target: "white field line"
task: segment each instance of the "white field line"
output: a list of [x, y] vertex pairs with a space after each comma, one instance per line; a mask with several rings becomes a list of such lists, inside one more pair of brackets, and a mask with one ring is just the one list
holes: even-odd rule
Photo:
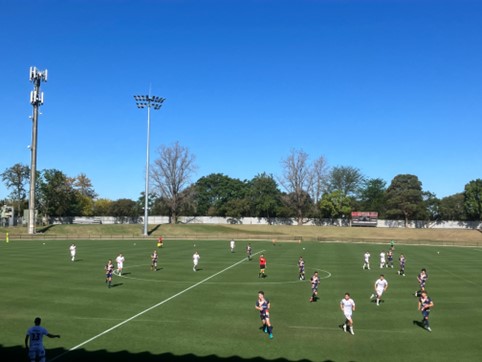
[[[114, 330], [127, 323], [148, 312], [162, 305], [175, 298], [196, 287], [215, 277], [247, 260], [247, 258], [243, 258], [243, 259], [228, 267], [208, 277], [172, 296], [148, 308], [125, 320], [91, 338], [71, 348], [67, 351], [51, 359], [50, 361], [54, 361], [64, 356], [68, 353], [75, 350], [96, 339]], [[264, 252], [266, 250], [262, 250], [253, 254], [254, 255]]]

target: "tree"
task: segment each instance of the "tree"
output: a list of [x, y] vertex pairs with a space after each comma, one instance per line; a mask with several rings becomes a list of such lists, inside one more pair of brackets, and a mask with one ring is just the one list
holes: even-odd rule
[[440, 204], [439, 208], [440, 212], [440, 216], [442, 220], [455, 220], [464, 221], [468, 219], [465, 212], [464, 203], [464, 193], [458, 193], [453, 195], [445, 197], [440, 200]]
[[26, 190], [25, 188], [29, 180], [30, 176], [30, 170], [28, 166], [17, 163], [11, 167], [6, 169], [1, 175], [6, 188], [12, 190], [10, 196], [17, 210], [17, 216], [21, 217], [22, 207], [26, 202]]
[[78, 211], [75, 195], [73, 187], [72, 179], [67, 177], [63, 172], [55, 169], [49, 169], [41, 171], [41, 176], [39, 179], [39, 196], [38, 201], [41, 209], [45, 216], [52, 216], [56, 217], [76, 215]]
[[385, 181], [379, 178], [369, 179], [364, 180], [361, 187], [359, 191], [359, 205], [361, 209], [358, 211], [374, 211], [379, 213], [379, 217], [383, 217], [385, 208], [384, 202], [385, 202], [386, 185]]
[[313, 162], [312, 167], [313, 187], [312, 185], [311, 197], [314, 204], [317, 204], [324, 192], [326, 192], [327, 187], [328, 169], [327, 163], [324, 157], [321, 156]]
[[293, 208], [298, 225], [302, 225], [304, 217], [313, 205], [310, 195], [313, 191], [315, 177], [313, 169], [313, 165], [309, 163], [309, 156], [304, 151], [293, 149], [288, 157], [281, 162], [283, 171], [282, 175], [279, 179], [279, 183], [287, 192], [289, 196], [288, 198], [283, 198], [285, 202], [289, 202], [288, 206]]
[[[248, 190], [248, 183], [217, 173], [200, 178], [194, 185], [195, 193], [195, 200], [197, 212], [196, 215], [221, 216], [229, 216], [238, 217], [232, 213], [234, 212], [236, 204], [232, 201], [243, 199], [246, 197]], [[239, 210], [234, 213], [235, 214], [239, 214]]]
[[84, 173], [80, 173], [77, 177], [75, 177], [73, 181], [73, 185], [74, 189], [78, 191], [81, 195], [85, 196], [91, 199], [95, 199], [97, 196], [93, 187], [91, 180]]
[[327, 217], [332, 219], [341, 218], [347, 217], [351, 212], [351, 201], [349, 197], [343, 194], [342, 190], [337, 190], [330, 193], [325, 193], [319, 203], [319, 207], [321, 211], [323, 217]]
[[337, 166], [332, 169], [328, 177], [328, 185], [327, 192], [330, 193], [334, 191], [341, 191], [344, 196], [351, 196], [356, 195], [358, 191], [364, 180], [364, 178], [359, 169], [352, 167], [341, 166]]
[[190, 179], [196, 168], [194, 161], [195, 157], [191, 155], [188, 149], [176, 142], [172, 147], [161, 146], [158, 150], [159, 158], [154, 161], [150, 176], [153, 181], [156, 190], [154, 191], [158, 196], [163, 198], [168, 204], [171, 214], [170, 222], [176, 222], [178, 213], [184, 200], [183, 198], [186, 194], [182, 192], [189, 186]]
[[478, 221], [482, 220], [482, 179], [478, 179], [471, 181], [465, 185], [464, 200], [464, 206], [467, 216], [469, 220], [474, 220]]
[[281, 205], [281, 193], [275, 180], [272, 175], [267, 175], [265, 172], [254, 177], [249, 183], [247, 196], [251, 210], [251, 216], [260, 217], [264, 217], [269, 220], [271, 218], [277, 216], [277, 212]]
[[110, 212], [112, 205], [112, 201], [108, 199], [101, 198], [94, 201], [93, 210], [93, 215], [98, 216], [110, 216]]
[[109, 214], [115, 217], [122, 222], [123, 224], [126, 218], [137, 218], [140, 214], [140, 210], [138, 205], [135, 201], [128, 199], [119, 199], [111, 203]]
[[427, 191], [424, 191], [422, 194], [423, 201], [422, 210], [420, 210], [420, 215], [424, 216], [427, 220], [431, 221], [440, 219], [440, 201], [435, 194]]
[[386, 213], [387, 217], [392, 219], [403, 218], [405, 222], [405, 226], [408, 226], [408, 221], [416, 216], [423, 204], [422, 191], [422, 185], [416, 176], [408, 174], [404, 174], [400, 175], [397, 175], [392, 181], [386, 192], [386, 205], [387, 209]]

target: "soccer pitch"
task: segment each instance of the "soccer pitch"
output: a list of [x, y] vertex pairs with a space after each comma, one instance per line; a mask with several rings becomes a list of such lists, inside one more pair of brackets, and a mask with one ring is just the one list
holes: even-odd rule
[[[247, 241], [237, 240], [235, 253], [230, 252], [229, 241], [195, 240], [167, 240], [159, 251], [158, 272], [150, 271], [150, 256], [155, 248], [155, 241], [94, 240], [78, 240], [76, 262], [70, 260], [69, 247], [72, 241], [35, 241], [2, 242], [0, 249], [2, 327], [0, 331], [0, 355], [3, 361], [27, 360], [23, 342], [26, 331], [36, 316], [42, 317], [42, 325], [52, 333], [61, 335], [60, 339], [44, 339], [48, 361], [328, 361], [476, 361], [482, 353], [480, 325], [482, 310], [478, 303], [482, 297], [482, 249], [449, 247], [394, 245], [395, 267], [379, 269], [378, 254], [389, 245], [313, 242], [291, 243], [252, 241], [253, 261], [247, 261], [245, 251]], [[435, 305], [430, 315], [431, 334], [414, 323], [422, 320], [414, 293], [418, 288], [416, 277], [422, 267], [428, 270], [427, 290]], [[259, 314], [254, 307], [260, 289], [271, 302], [272, 341], [260, 328]], [[353, 315], [355, 335], [346, 334], [338, 327], [345, 320], [338, 303], [348, 291], [357, 304]], [[109, 289], [105, 283], [104, 266], [109, 258], [113, 260], [120, 252], [126, 257], [123, 276], [113, 276], [113, 287]], [[390, 284], [379, 307], [370, 301], [374, 281], [383, 273]], [[311, 295], [309, 278], [317, 270], [321, 278], [317, 303], [308, 302]], [[267, 259], [266, 278], [258, 278], [258, 257], [262, 252]], [[407, 257], [406, 277], [397, 275], [398, 257], [402, 253]], [[306, 262], [306, 281], [299, 281], [297, 263], [301, 255]], [[368, 250], [371, 255], [371, 270], [362, 270], [363, 255]], [[199, 272], [192, 271], [192, 254], [197, 250], [200, 255]]]

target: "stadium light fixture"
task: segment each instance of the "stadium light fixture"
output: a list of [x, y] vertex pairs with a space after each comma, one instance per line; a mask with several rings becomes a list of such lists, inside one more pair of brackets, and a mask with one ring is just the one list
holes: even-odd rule
[[37, 128], [38, 124], [39, 108], [44, 102], [43, 92], [40, 92], [40, 86], [42, 81], [47, 83], [48, 74], [48, 70], [41, 71], [34, 67], [30, 67], [29, 74], [29, 79], [34, 85], [34, 89], [30, 94], [30, 103], [33, 107], [33, 113], [31, 117], [32, 121], [32, 142], [30, 146], [31, 154], [30, 186], [29, 193], [29, 208], [28, 231], [29, 234], [35, 234], [36, 221], [35, 208], [35, 186], [36, 178], [37, 156], [37, 135], [38, 133]]
[[154, 110], [158, 110], [161, 108], [165, 98], [155, 96], [145, 95], [134, 95], [134, 97], [136, 104], [139, 109], [147, 108], [147, 135], [146, 158], [145, 188], [144, 222], [144, 236], [148, 237], [148, 206], [149, 184], [149, 172], [150, 140], [150, 112], [151, 106]]

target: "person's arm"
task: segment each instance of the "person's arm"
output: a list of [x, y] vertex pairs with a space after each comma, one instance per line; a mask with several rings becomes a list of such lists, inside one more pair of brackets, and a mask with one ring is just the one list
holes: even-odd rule
[[47, 336], [47, 337], [52, 338], [60, 338], [60, 335], [57, 335], [48, 333]]
[[27, 334], [25, 338], [25, 346], [28, 350], [29, 348], [29, 335]]

